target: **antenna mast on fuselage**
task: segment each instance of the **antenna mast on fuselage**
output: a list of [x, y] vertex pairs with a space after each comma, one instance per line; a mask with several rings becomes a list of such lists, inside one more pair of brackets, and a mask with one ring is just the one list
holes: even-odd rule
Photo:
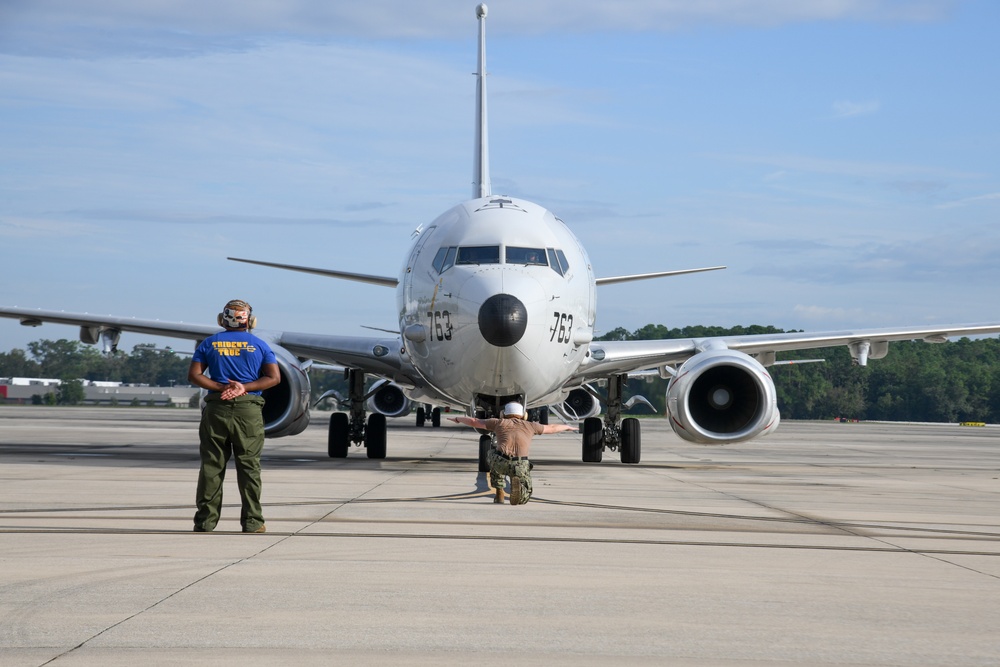
[[492, 196], [489, 172], [488, 151], [486, 88], [485, 41], [485, 21], [487, 14], [487, 5], [479, 4], [476, 9], [476, 14], [479, 21], [479, 40], [477, 78], [476, 111], [476, 125], [473, 192], [473, 199]]

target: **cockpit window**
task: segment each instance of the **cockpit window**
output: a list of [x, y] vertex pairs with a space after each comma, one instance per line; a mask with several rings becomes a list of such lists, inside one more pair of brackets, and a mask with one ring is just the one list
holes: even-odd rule
[[499, 246], [470, 246], [468, 247], [459, 247], [458, 251], [456, 264], [500, 264], [500, 250]]
[[509, 246], [506, 249], [505, 260], [507, 264], [517, 264], [546, 266], [548, 263], [546, 253], [544, 248], [517, 247]]
[[433, 268], [440, 274], [443, 270], [444, 262], [449, 248], [443, 247], [438, 250], [432, 263]]
[[547, 248], [547, 254], [549, 265], [552, 269], [554, 271], [560, 275], [564, 275], [563, 269], [556, 253], [556, 250], [552, 248]]
[[[500, 264], [500, 246], [447, 246], [439, 249], [432, 262], [433, 269], [442, 274], [456, 264], [465, 265]], [[533, 266], [547, 266], [560, 275], [565, 275], [568, 270], [568, 263], [562, 250], [550, 248], [540, 248], [509, 246], [505, 248], [504, 260], [506, 264]]]
[[437, 252], [432, 263], [433, 268], [439, 273], [442, 273], [453, 266], [458, 248], [454, 246], [440, 248]]
[[561, 249], [555, 250], [562, 268], [563, 274], [568, 273], [570, 268], [565, 254]]

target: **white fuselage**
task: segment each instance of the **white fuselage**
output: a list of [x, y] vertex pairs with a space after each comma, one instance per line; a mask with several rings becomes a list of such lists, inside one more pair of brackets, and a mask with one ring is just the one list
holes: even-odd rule
[[420, 232], [403, 268], [396, 297], [406, 355], [429, 389], [413, 397], [463, 407], [473, 405], [477, 396], [522, 396], [529, 406], [552, 404], [565, 398], [565, 384], [586, 357], [595, 321], [595, 281], [588, 257], [578, 239], [551, 212], [528, 201], [492, 196], [464, 202], [446, 212]]

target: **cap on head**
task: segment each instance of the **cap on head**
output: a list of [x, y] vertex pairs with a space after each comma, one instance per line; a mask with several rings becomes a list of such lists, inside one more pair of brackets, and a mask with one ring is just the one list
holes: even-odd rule
[[218, 323], [222, 326], [232, 329], [244, 329], [249, 330], [255, 327], [257, 319], [252, 316], [252, 307], [247, 302], [237, 299], [228, 301], [223, 310], [218, 317]]
[[513, 417], [524, 418], [524, 407], [519, 403], [515, 402], [511, 402], [504, 405], [503, 413], [505, 417]]

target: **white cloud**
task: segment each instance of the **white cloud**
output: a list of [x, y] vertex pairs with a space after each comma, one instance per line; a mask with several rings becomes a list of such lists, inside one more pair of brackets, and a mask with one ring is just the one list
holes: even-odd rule
[[99, 231], [95, 226], [89, 224], [63, 220], [38, 217], [4, 216], [0, 218], [0, 238], [15, 239], [38, 239], [49, 238], [61, 240], [71, 238], [91, 235]]
[[704, 157], [736, 163], [759, 164], [777, 169], [782, 176], [782, 180], [791, 173], [804, 172], [809, 173], [869, 178], [893, 183], [911, 181], [915, 179], [930, 180], [936, 182], [969, 179], [976, 174], [914, 164], [828, 158], [797, 154], [740, 154], [704, 153]]
[[839, 119], [869, 115], [876, 113], [880, 110], [881, 104], [877, 101], [854, 102], [852, 101], [838, 101], [833, 104], [834, 117]]
[[984, 194], [983, 195], [966, 198], [941, 204], [935, 207], [941, 209], [949, 209], [962, 207], [972, 205], [978, 203], [996, 200], [1000, 200], [1000, 192]]
[[870, 314], [861, 308], [852, 308], [797, 304], [792, 310], [795, 317], [804, 321], [813, 323], [818, 322], [832, 322], [863, 321], [870, 318]]
[[[473, 31], [475, 3], [468, 0], [369, 0], [365, 2], [318, 2], [311, 0], [179, 0], [8, 0], [0, 10], [0, 49], [12, 53], [56, 53], [67, 57], [108, 52], [175, 56], [210, 50], [243, 50], [265, 36], [308, 39], [335, 37], [388, 39], [469, 38]], [[773, 26], [824, 21], [926, 21], [943, 19], [954, 5], [954, 0], [826, 0], [820, 3], [797, 0], [716, 0], [710, 3], [685, 0], [579, 0], [570, 5], [552, 0], [506, 0], [490, 13], [491, 30], [520, 34], [585, 33], [597, 31], [662, 32], [716, 25]]]

